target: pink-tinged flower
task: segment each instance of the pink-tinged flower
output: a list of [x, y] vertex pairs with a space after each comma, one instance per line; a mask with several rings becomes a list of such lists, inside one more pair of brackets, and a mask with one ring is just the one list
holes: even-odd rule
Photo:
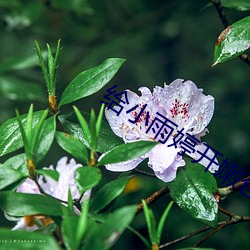
[[[119, 116], [112, 110], [106, 108], [105, 113], [107, 119], [112, 129], [117, 136], [122, 137], [125, 143], [128, 143], [139, 140], [154, 140], [158, 141], [163, 139], [160, 134], [155, 138], [156, 133], [152, 129], [148, 130], [153, 120], [157, 117], [162, 120], [159, 114], [169, 119], [168, 124], [175, 123], [178, 127], [173, 127], [174, 129], [165, 144], [160, 143], [156, 146], [148, 153], [141, 157], [129, 161], [116, 164], [107, 164], [106, 169], [113, 171], [127, 171], [133, 169], [146, 158], [149, 158], [148, 165], [154, 172], [157, 177], [165, 182], [170, 182], [176, 178], [177, 168], [186, 165], [181, 154], [182, 150], [181, 145], [167, 147], [174, 143], [173, 138], [178, 135], [177, 131], [183, 130], [183, 134], [189, 133], [199, 140], [207, 132], [206, 128], [212, 117], [214, 110], [214, 97], [202, 94], [203, 89], [198, 89], [192, 81], [185, 81], [181, 79], [177, 79], [170, 84], [163, 87], [156, 86], [152, 93], [147, 87], [140, 87], [141, 97], [131, 91], [127, 90], [128, 105], [123, 104], [124, 108]], [[194, 149], [204, 152], [207, 147], [200, 142]], [[201, 156], [195, 151], [194, 153], [186, 153], [191, 157], [197, 161]], [[129, 119], [133, 122], [146, 104], [148, 104], [136, 123], [131, 123]], [[219, 168], [217, 165], [213, 163], [209, 169], [212, 173]], [[199, 163], [207, 167], [209, 161], [204, 158]], [[214, 156], [214, 153], [209, 149], [207, 156]], [[130, 112], [126, 112], [138, 104], [138, 107]], [[170, 129], [165, 130], [170, 133]]]
[[[59, 173], [59, 177], [58, 181], [46, 176], [39, 176], [38, 183], [45, 193], [63, 201], [68, 201], [68, 190], [70, 190], [73, 199], [79, 199], [80, 195], [79, 191], [78, 191], [74, 177], [76, 169], [82, 165], [76, 163], [74, 159], [72, 159], [67, 163], [67, 157], [64, 157], [59, 160], [55, 169], [52, 165], [48, 168], [43, 168], [46, 169], [55, 170]], [[39, 226], [47, 225], [53, 221], [48, 217], [42, 216], [25, 216], [20, 219], [17, 224], [12, 230], [21, 230], [32, 231], [36, 230]], [[28, 178], [15, 190], [22, 193], [41, 194], [35, 182]], [[90, 197], [90, 189], [89, 191], [85, 192], [80, 202], [82, 202]], [[79, 211], [75, 210], [76, 214]]]

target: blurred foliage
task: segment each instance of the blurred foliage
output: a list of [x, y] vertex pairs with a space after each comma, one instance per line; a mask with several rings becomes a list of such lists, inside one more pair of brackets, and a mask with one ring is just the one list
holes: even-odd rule
[[[42, 73], [38, 65], [34, 49], [34, 39], [38, 40], [40, 44], [50, 43], [53, 49], [60, 37], [63, 49], [60, 53], [57, 83], [59, 97], [67, 85], [78, 73], [95, 66], [110, 57], [125, 58], [126, 62], [114, 79], [120, 90], [129, 89], [135, 91], [142, 86], [146, 86], [152, 89], [156, 85], [161, 85], [165, 82], [169, 83], [178, 77], [192, 80], [208, 94], [214, 96], [216, 103], [214, 116], [208, 128], [210, 132], [206, 137], [207, 143], [216, 149], [247, 172], [250, 166], [248, 157], [250, 133], [248, 129], [250, 120], [249, 109], [249, 97], [250, 93], [249, 78], [249, 66], [237, 59], [212, 68], [214, 45], [220, 32], [224, 29], [214, 8], [204, 8], [209, 1], [153, 0], [118, 0], [114, 1], [82, 0], [0, 0], [0, 27], [1, 31], [0, 46], [0, 124], [14, 116], [14, 109], [18, 108], [22, 114], [28, 110], [30, 100], [34, 101], [37, 110], [46, 108], [41, 103], [45, 97], [45, 86]], [[219, 249], [236, 249], [248, 247], [249, 226], [247, 223], [228, 228], [212, 237], [203, 247], [213, 247]], [[171, 229], [162, 235], [162, 242], [174, 239], [202, 227], [201, 223], [195, 221], [176, 206], [171, 209], [172, 215], [168, 218], [166, 228]], [[152, 179], [152, 183], [148, 183], [148, 177], [139, 177], [139, 184], [147, 181], [147, 185], [139, 185], [137, 190], [122, 197], [124, 204], [137, 203], [164, 185], [161, 181]], [[221, 206], [237, 214], [246, 215], [250, 208], [249, 201], [241, 195], [233, 195], [228, 199], [221, 202]], [[144, 249], [142, 244], [137, 237], [126, 232], [118, 242], [113, 249]], [[77, 102], [77, 106], [85, 111], [93, 107], [97, 110], [100, 105], [99, 101], [105, 92], [104, 90], [96, 94]], [[55, 162], [65, 153], [54, 144], [53, 150], [42, 163], [43, 167]], [[229, 9], [225, 10], [232, 24], [250, 14], [250, 11], [238, 12]], [[160, 217], [169, 201], [166, 197], [155, 203], [152, 208]], [[147, 231], [143, 214], [136, 217], [134, 225], [144, 235]], [[20, 95], [15, 87], [32, 88], [39, 91], [36, 97], [24, 92]], [[105, 171], [105, 176], [111, 179], [118, 175]], [[181, 247], [199, 238], [195, 237], [177, 246]], [[69, 107], [65, 107], [65, 111], [74, 111]]]

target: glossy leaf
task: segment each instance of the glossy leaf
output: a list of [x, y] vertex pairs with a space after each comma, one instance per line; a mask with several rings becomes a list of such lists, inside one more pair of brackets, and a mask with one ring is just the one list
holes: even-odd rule
[[94, 197], [91, 204], [91, 207], [94, 212], [98, 212], [104, 208], [108, 205], [116, 198], [122, 193], [128, 181], [132, 176], [126, 176], [128, 177], [123, 177], [110, 182], [105, 185], [99, 190], [98, 191]]
[[70, 154], [76, 159], [82, 163], [88, 165], [88, 153], [86, 147], [82, 142], [72, 135], [62, 132], [56, 132], [56, 139], [61, 148], [63, 149]]
[[56, 242], [53, 237], [47, 234], [39, 233], [35, 232], [17, 231], [11, 231], [6, 229], [0, 228], [1, 241], [0, 245], [0, 249], [23, 250], [28, 250], [32, 249], [41, 250], [59, 250], [61, 249]]
[[181, 208], [195, 218], [201, 221], [210, 226], [216, 227], [217, 223], [218, 205], [213, 195], [215, 193], [218, 191], [216, 180], [210, 172], [205, 172], [205, 168], [199, 164], [191, 163], [191, 160], [186, 160], [186, 166], [178, 169], [178, 171], [176, 179], [168, 184], [170, 190], [170, 194], [173, 199], [178, 205]]
[[[22, 147], [23, 143], [21, 135], [19, 128], [19, 125], [16, 117], [8, 120], [0, 126], [0, 156], [2, 156], [6, 154], [14, 151]], [[37, 124], [42, 115], [44, 111], [37, 111], [39, 112], [34, 112], [33, 121], [33, 127]], [[27, 116], [27, 114], [19, 116], [21, 119], [23, 124], [25, 124]]]
[[112, 79], [125, 60], [120, 58], [112, 58], [106, 60], [98, 66], [82, 72], [75, 77], [69, 84], [63, 92], [59, 106], [74, 102], [75, 101], [93, 94], [100, 90], [103, 87]]
[[10, 185], [16, 182], [17, 181], [24, 179], [27, 175], [22, 174], [21, 172], [11, 168], [5, 165], [0, 164], [0, 190], [1, 190]]
[[[123, 143], [122, 139], [115, 135], [106, 121], [102, 121], [102, 124], [100, 132], [99, 139], [97, 145], [97, 152], [103, 153], [108, 151], [117, 146], [123, 144]], [[89, 148], [90, 147], [83, 133], [81, 128], [78, 123], [76, 118], [70, 114], [68, 115], [63, 115], [58, 117], [60, 121], [68, 132], [73, 135], [77, 138], [85, 145]], [[82, 114], [89, 120], [89, 114], [85, 113]]]
[[240, 11], [246, 11], [250, 10], [250, 1], [248, 0], [221, 0], [221, 3], [223, 7], [225, 7], [233, 9]]
[[214, 62], [213, 66], [219, 63], [225, 62], [241, 54], [245, 51], [250, 47], [250, 16], [244, 18], [228, 27], [223, 31], [222, 32], [219, 36], [215, 46], [214, 57]]
[[46, 155], [49, 150], [51, 145], [52, 145], [54, 139], [56, 128], [56, 123], [55, 116], [53, 116], [46, 120], [45, 120], [41, 133], [39, 140], [39, 142], [37, 152], [37, 160], [38, 162], [42, 160]]
[[28, 82], [12, 77], [1, 76], [3, 77], [0, 77], [0, 93], [7, 98], [11, 100], [20, 101], [26, 101], [24, 102], [31, 101], [41, 101], [41, 102], [46, 100], [42, 86], [38, 84]]
[[107, 219], [104, 222], [104, 223], [95, 227], [91, 227], [93, 228], [90, 232], [86, 240], [86, 243], [83, 248], [84, 250], [95, 249], [100, 249], [105, 250], [110, 248], [117, 240], [126, 228], [131, 222], [134, 217], [137, 207], [135, 206], [128, 206], [116, 210], [116, 211], [109, 215]]
[[100, 181], [102, 177], [100, 169], [93, 167], [80, 167], [82, 168], [77, 168], [75, 175], [75, 178], [78, 189], [81, 194], [82, 194], [89, 189], [95, 187]]
[[48, 196], [47, 196], [36, 194], [17, 193], [13, 192], [1, 192], [0, 195], [0, 208], [7, 213], [12, 216], [16, 216], [35, 215], [41, 214], [55, 216], [62, 216], [63, 214], [63, 210], [67, 208], [66, 207], [56, 200]]
[[116, 147], [109, 152], [102, 158], [98, 164], [99, 166], [107, 164], [115, 163], [120, 162], [131, 160], [143, 155], [150, 151], [153, 147], [157, 145], [159, 143], [152, 141], [136, 141], [129, 143], [120, 145]]

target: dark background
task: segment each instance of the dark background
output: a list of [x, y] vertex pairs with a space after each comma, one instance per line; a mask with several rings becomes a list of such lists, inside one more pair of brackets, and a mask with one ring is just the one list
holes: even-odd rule
[[[107, 58], [116, 57], [126, 58], [126, 61], [108, 87], [117, 84], [120, 90], [129, 89], [136, 91], [142, 86], [147, 86], [152, 90], [155, 85], [163, 86], [164, 81], [168, 84], [177, 78], [190, 79], [200, 88], [204, 88], [204, 93], [215, 97], [215, 110], [213, 118], [208, 128], [210, 132], [204, 139], [210, 145], [241, 167], [250, 172], [249, 163], [249, 123], [250, 119], [249, 104], [250, 87], [249, 82], [249, 66], [238, 58], [212, 68], [214, 44], [223, 27], [215, 9], [211, 6], [206, 8], [208, 1], [128, 0], [103, 1], [93, 0], [76, 0], [68, 1], [64, 0], [44, 1], [35, 0], [31, 1], [12, 0], [8, 1], [0, 0], [0, 62], [4, 62], [10, 58], [21, 57], [25, 58], [35, 53], [33, 40], [37, 39], [41, 47], [46, 50], [46, 42], [55, 48], [58, 38], [62, 40], [62, 48], [59, 58], [59, 67], [57, 73], [57, 95], [59, 99], [65, 87], [78, 73], [99, 64]], [[248, 222], [224, 229], [202, 245], [206, 247], [213, 247], [217, 249], [242, 249], [249, 246], [249, 241], [250, 226]], [[162, 242], [167, 242], [204, 226], [202, 223], [197, 222], [175, 205], [171, 212], [166, 224]], [[140, 184], [135, 192], [124, 195], [120, 201], [121, 204], [135, 203], [146, 197], [164, 185], [160, 180], [155, 180], [148, 177], [139, 177]], [[27, 112], [30, 102], [18, 101], [3, 93], [0, 88], [0, 124], [15, 115], [15, 108], [19, 109], [22, 114]], [[11, 76], [23, 81], [41, 85], [46, 93], [43, 77], [39, 66], [22, 70], [10, 70], [2, 76]], [[235, 193], [219, 204], [235, 214], [244, 215], [249, 215], [250, 201], [239, 193]], [[127, 231], [112, 249], [144, 249], [139, 240]], [[81, 110], [88, 111], [93, 107], [98, 110], [100, 106], [99, 101], [106, 91], [107, 87], [98, 93], [75, 103]], [[61, 156], [66, 154], [54, 143], [52, 149], [40, 167], [47, 166], [51, 163], [55, 164]], [[152, 207], [158, 219], [170, 199], [166, 197], [160, 200]], [[250, 12], [239, 12], [226, 9], [226, 13], [232, 23], [248, 15]], [[135, 219], [134, 226], [146, 234], [144, 218], [142, 214]], [[200, 237], [195, 237], [170, 249], [192, 246]], [[36, 110], [42, 109], [46, 107], [45, 103], [34, 100]], [[62, 108], [62, 113], [71, 112], [73, 108], [69, 105]], [[104, 171], [106, 178], [114, 178], [118, 175]], [[8, 222], [2, 217], [3, 226]], [[221, 216], [221, 220], [227, 217]]]

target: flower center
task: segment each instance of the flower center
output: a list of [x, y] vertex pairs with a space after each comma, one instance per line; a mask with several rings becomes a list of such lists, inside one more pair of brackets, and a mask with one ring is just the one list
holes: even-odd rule
[[175, 102], [173, 102], [171, 106], [172, 106], [170, 110], [172, 117], [173, 118], [175, 118], [177, 116], [182, 118], [182, 120], [183, 118], [185, 123], [189, 117], [187, 107], [190, 105], [185, 102], [186, 103], [181, 103], [176, 99], [175, 98]]

